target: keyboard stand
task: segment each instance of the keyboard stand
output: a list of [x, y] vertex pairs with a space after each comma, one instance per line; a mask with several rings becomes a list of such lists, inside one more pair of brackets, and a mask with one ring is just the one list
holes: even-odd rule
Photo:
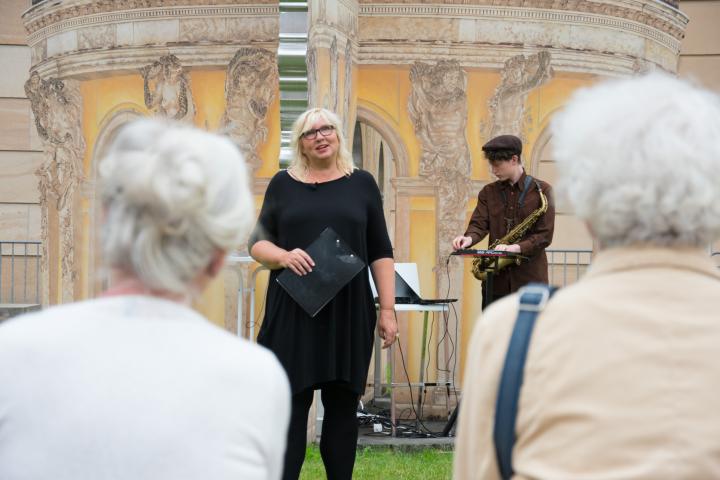
[[[419, 417], [422, 403], [423, 394], [423, 390], [425, 386], [425, 368], [427, 333], [429, 312], [447, 312], [449, 309], [449, 304], [420, 305], [415, 304], [395, 304], [395, 312], [423, 312], [423, 324], [419, 371], [419, 382], [415, 383], [406, 382], [408, 383], [394, 383], [394, 357], [395, 341], [387, 350], [387, 358], [390, 369], [390, 374], [389, 383], [383, 383], [382, 380], [381, 356], [382, 352], [382, 341], [376, 332], [374, 355], [375, 362], [374, 369], [374, 397], [380, 397], [382, 393], [381, 388], [386, 385], [390, 392], [390, 399], [391, 403], [390, 407], [392, 428], [391, 435], [396, 437], [396, 409], [394, 393], [394, 387], [418, 387], [418, 393], [416, 415]], [[415, 421], [419, 424], [419, 418]]]
[[[493, 286], [494, 276], [499, 270], [499, 259], [502, 257], [498, 255], [489, 255], [485, 253], [486, 251], [478, 251], [478, 253], [471, 253], [468, 249], [467, 253], [460, 253], [458, 255], [474, 257], [483, 256], [490, 257], [491, 266], [491, 270], [487, 271], [485, 279], [482, 283], [482, 288], [483, 292], [481, 309], [483, 310], [494, 301]], [[441, 435], [443, 437], [448, 437], [457, 420], [460, 406], [460, 400], [450, 415]]]

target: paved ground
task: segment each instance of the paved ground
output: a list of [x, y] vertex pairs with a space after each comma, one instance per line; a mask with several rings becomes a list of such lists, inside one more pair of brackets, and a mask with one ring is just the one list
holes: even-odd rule
[[405, 450], [428, 448], [435, 448], [451, 450], [454, 448], [454, 429], [450, 431], [450, 436], [440, 436], [446, 425], [447, 421], [423, 421], [421, 425], [413, 420], [404, 420], [395, 428], [395, 437], [392, 434], [390, 421], [386, 417], [371, 415], [359, 416], [360, 428], [358, 446], [388, 446]]

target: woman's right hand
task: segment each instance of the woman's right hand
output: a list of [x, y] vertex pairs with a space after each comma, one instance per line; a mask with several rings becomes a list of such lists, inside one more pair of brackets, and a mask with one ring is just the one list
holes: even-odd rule
[[302, 276], [312, 271], [312, 269], [315, 265], [311, 257], [303, 250], [299, 248], [296, 248], [290, 251], [286, 251], [282, 256], [279, 263], [281, 267], [289, 269], [298, 275]]

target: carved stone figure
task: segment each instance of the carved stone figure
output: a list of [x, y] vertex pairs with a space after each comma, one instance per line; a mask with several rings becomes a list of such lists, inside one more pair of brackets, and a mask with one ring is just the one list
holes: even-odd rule
[[466, 75], [457, 61], [441, 61], [434, 65], [415, 62], [410, 71], [412, 90], [408, 105], [409, 114], [422, 147], [422, 153], [420, 161], [420, 175], [439, 188], [438, 209], [438, 238], [441, 251], [441, 261], [450, 251], [451, 240], [459, 231], [463, 231], [465, 219], [464, 207], [471, 189], [471, 161], [469, 148], [465, 135], [467, 120]]
[[275, 92], [279, 81], [276, 58], [274, 53], [264, 49], [248, 47], [238, 50], [228, 66], [225, 88], [225, 96], [226, 108], [221, 121], [221, 128], [225, 130], [242, 151], [248, 164], [254, 169], [258, 168], [262, 163], [257, 153], [257, 146], [266, 139], [268, 131], [265, 122], [269, 107], [275, 97]]
[[178, 120], [185, 120], [192, 121], [195, 114], [195, 109], [190, 88], [189, 79], [177, 57], [171, 54], [162, 57], [157, 61], [140, 69], [144, 82], [144, 96], [145, 104], [154, 114]]
[[514, 56], [507, 60], [501, 73], [501, 81], [489, 103], [489, 107], [491, 115], [491, 126], [488, 139], [503, 134], [511, 134], [522, 138], [522, 133], [525, 113], [524, 108], [528, 93], [533, 89], [549, 81], [554, 74], [550, 63], [551, 58], [549, 51], [542, 51], [528, 57], [521, 55]]
[[43, 143], [45, 156], [44, 161], [35, 173], [38, 178], [40, 194], [41, 220], [41, 232], [43, 243], [43, 259], [41, 268], [43, 277], [43, 304], [48, 302], [48, 250], [47, 245], [50, 240], [49, 223], [48, 217], [52, 212], [58, 216], [60, 251], [62, 262], [61, 273], [63, 301], [74, 301], [74, 285], [77, 274], [74, 260], [75, 238], [73, 202], [74, 194], [83, 178], [83, 170], [82, 161], [85, 150], [85, 143], [82, 131], [82, 100], [78, 83], [73, 80], [63, 80], [52, 78], [48, 80], [41, 79], [37, 72], [33, 72], [24, 87], [26, 95], [30, 100], [38, 133]]
[[456, 61], [440, 61], [435, 66], [418, 62], [413, 65], [410, 72], [412, 88], [408, 106], [410, 117], [414, 125], [416, 134], [422, 143], [423, 152], [421, 158], [420, 171], [422, 176], [431, 177], [442, 171], [457, 170], [469, 175], [471, 166], [469, 149], [465, 136], [465, 129], [467, 121], [466, 86], [467, 82], [465, 73]]

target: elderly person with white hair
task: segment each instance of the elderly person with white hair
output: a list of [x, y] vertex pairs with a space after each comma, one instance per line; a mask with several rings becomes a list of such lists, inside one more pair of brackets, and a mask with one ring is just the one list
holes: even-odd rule
[[[720, 275], [708, 255], [709, 244], [720, 235], [720, 100], [718, 96], [666, 75], [654, 74], [647, 77], [609, 82], [578, 92], [553, 123], [553, 141], [560, 179], [559, 188], [595, 238], [598, 249], [587, 274], [575, 284], [559, 291], [539, 314], [529, 345], [518, 402], [512, 463], [513, 478], [558, 479], [720, 479], [720, 409], [716, 408], [720, 391], [720, 363], [716, 357], [720, 343]], [[466, 368], [454, 473], [457, 479], [500, 479], [493, 439], [494, 419], [500, 374], [518, 311], [518, 294], [493, 304], [480, 320], [473, 333]]]
[[104, 258], [112, 272], [110, 287], [100, 298], [52, 308], [10, 320], [0, 327], [0, 477], [4, 480], [44, 479], [63, 480], [100, 479], [168, 480], [187, 479], [278, 479], [281, 473], [290, 400], [288, 379], [271, 352], [218, 328], [190, 308], [189, 303], [220, 271], [226, 253], [245, 239], [253, 218], [253, 206], [244, 161], [230, 140], [189, 127], [142, 119], [122, 129], [99, 166], [103, 212], [102, 243]]

